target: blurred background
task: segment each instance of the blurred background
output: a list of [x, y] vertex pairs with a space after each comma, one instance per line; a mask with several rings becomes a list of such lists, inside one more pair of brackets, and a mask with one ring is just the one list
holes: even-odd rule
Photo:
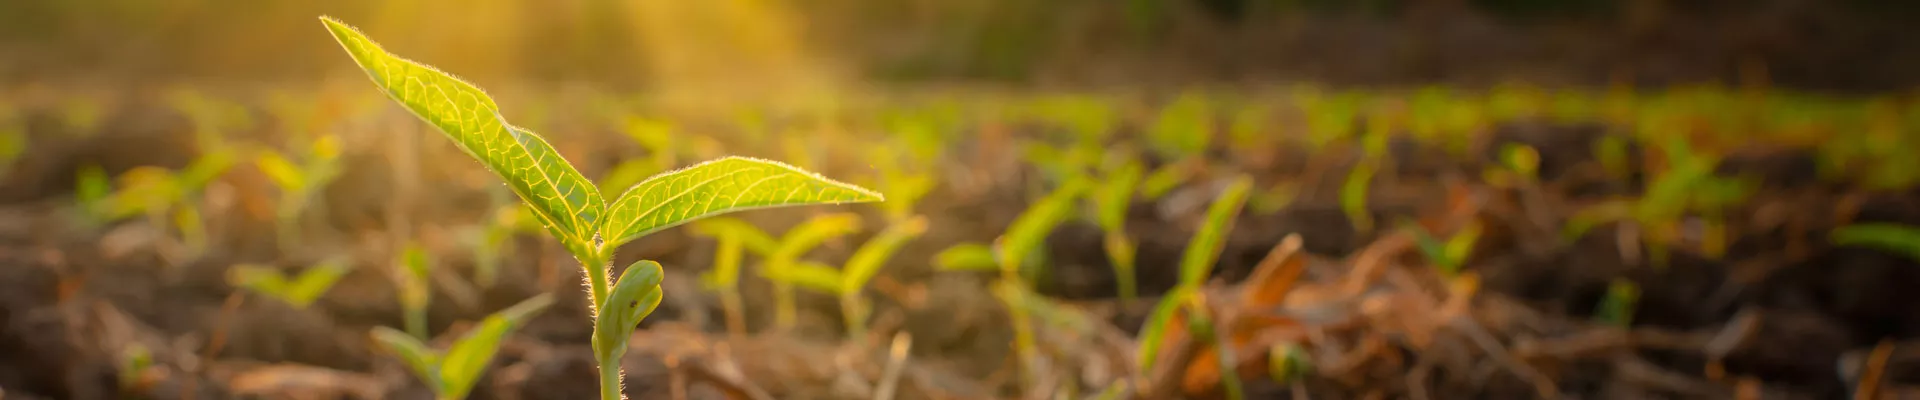
[[[727, 246], [695, 226], [662, 231], [621, 250], [616, 266], [647, 258], [666, 264], [668, 298], [636, 337], [626, 392], [636, 398], [1895, 398], [1920, 395], [1920, 317], [1911, 288], [1920, 285], [1920, 157], [1920, 2], [1889, 0], [712, 0], [485, 0], [447, 1], [0, 0], [0, 399], [213, 398], [433, 398], [431, 390], [366, 335], [372, 327], [420, 324], [441, 347], [491, 313], [543, 292], [557, 302], [508, 339], [472, 399], [590, 399], [594, 373], [579, 269], [489, 172], [383, 95], [314, 18], [324, 14], [358, 27], [387, 50], [463, 78], [495, 96], [505, 118], [542, 134], [609, 197], [651, 174], [730, 154], [777, 159], [887, 193], [890, 203], [754, 211], [731, 216], [778, 239], [815, 221], [855, 221], [801, 258], [835, 267], [889, 228], [924, 224], [863, 287], [864, 314], [768, 272], [770, 255], [748, 251], [739, 278], [714, 278]], [[1155, 304], [1190, 286], [1222, 321], [1248, 320], [1215, 341], [1148, 336]], [[1042, 230], [1032, 254], [995, 254], [1013, 221], [1077, 182], [1121, 194], [1060, 197], [1075, 205]], [[1023, 259], [1024, 289], [953, 262], [984, 251], [990, 260]], [[1207, 354], [1161, 371], [1142, 365], [1148, 342]], [[338, 275], [308, 294], [260, 282], [314, 272]], [[1011, 319], [1033, 319], [1040, 349], [1014, 348]], [[429, 288], [426, 305], [405, 301], [410, 285]], [[1223, 202], [1234, 212], [1210, 225], [1208, 210]]]

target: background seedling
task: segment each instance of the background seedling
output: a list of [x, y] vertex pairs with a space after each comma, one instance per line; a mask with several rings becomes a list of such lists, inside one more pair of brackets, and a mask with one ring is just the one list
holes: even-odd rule
[[[1068, 182], [1034, 203], [1014, 220], [1005, 233], [998, 238], [989, 252], [993, 263], [982, 264], [980, 249], [990, 249], [977, 244], [956, 246], [943, 252], [935, 263], [948, 270], [971, 270], [998, 267], [1001, 284], [1029, 288], [1025, 271], [1034, 268], [1024, 263], [1031, 254], [1039, 249], [1048, 235], [1070, 215], [1071, 209], [1085, 193], [1093, 189], [1093, 183], [1084, 179], [1075, 179]], [[1027, 380], [1034, 369], [1033, 364], [1038, 361], [1030, 318], [1020, 306], [1008, 308], [1015, 335], [1015, 347], [1018, 363], [1026, 374], [1021, 375]]]
[[1135, 188], [1142, 174], [1142, 167], [1136, 162], [1128, 162], [1109, 174], [1093, 196], [1098, 223], [1105, 232], [1103, 247], [1114, 270], [1118, 294], [1123, 301], [1131, 302], [1135, 298], [1137, 289], [1135, 267], [1136, 248], [1126, 230], [1126, 221], [1131, 202], [1136, 192]]
[[849, 337], [857, 339], [864, 336], [868, 310], [863, 294], [868, 282], [884, 267], [888, 259], [905, 243], [918, 237], [929, 229], [925, 217], [914, 217], [891, 225], [857, 249], [848, 259], [842, 271], [837, 290]]
[[755, 226], [735, 218], [719, 217], [692, 222], [694, 233], [715, 238], [717, 243], [712, 269], [702, 274], [702, 284], [704, 288], [720, 293], [728, 332], [736, 336], [745, 334], [745, 314], [738, 286], [744, 248], [753, 248], [756, 254], [774, 254], [779, 246], [772, 238]]
[[489, 316], [458, 338], [445, 350], [432, 349], [418, 337], [384, 327], [374, 327], [370, 333], [375, 342], [400, 359], [420, 379], [425, 382], [439, 400], [453, 400], [464, 399], [478, 382], [503, 341], [512, 331], [525, 324], [552, 303], [550, 295], [541, 294]]
[[297, 309], [305, 309], [327, 291], [351, 270], [351, 265], [343, 258], [332, 258], [308, 268], [296, 276], [291, 278], [270, 267], [246, 264], [236, 265], [228, 270], [228, 280], [233, 286], [241, 287], [258, 294], [279, 300]]
[[1883, 223], [1859, 223], [1836, 228], [1830, 234], [1831, 241], [1836, 245], [1867, 247], [1900, 254], [1913, 260], [1920, 261], [1920, 228], [1903, 225]]
[[408, 333], [423, 340], [431, 337], [428, 330], [427, 313], [431, 298], [431, 274], [432, 262], [430, 254], [417, 243], [408, 243], [396, 261], [395, 276], [398, 298], [404, 314], [404, 327]]
[[734, 157], [723, 158], [647, 178], [609, 201], [538, 134], [507, 124], [493, 100], [475, 86], [426, 66], [389, 53], [359, 31], [324, 16], [320, 20], [380, 89], [422, 119], [437, 128], [469, 155], [503, 178], [518, 196], [529, 204], [552, 235], [580, 261], [586, 273], [590, 304], [596, 315], [593, 346], [601, 375], [600, 393], [603, 400], [621, 399], [619, 362], [634, 328], [660, 302], [659, 264], [643, 260], [630, 266], [617, 281], [610, 278], [609, 262], [614, 248], [645, 235], [708, 216], [746, 209], [808, 204], [880, 201], [880, 194], [773, 161]]
[[1176, 313], [1200, 293], [1218, 257], [1227, 235], [1232, 230], [1233, 222], [1244, 205], [1252, 184], [1251, 179], [1243, 176], [1230, 183], [1208, 208], [1206, 218], [1186, 248], [1179, 267], [1180, 279], [1176, 287], [1163, 296], [1150, 315], [1140, 334], [1137, 366], [1139, 370], [1147, 371], [1152, 369], [1167, 340], [1167, 327], [1185, 320], [1177, 318]]
[[[859, 214], [845, 213], [834, 213], [814, 217], [791, 229], [783, 235], [773, 251], [766, 254], [763, 266], [760, 270], [762, 277], [770, 280], [773, 284], [776, 306], [774, 326], [778, 329], [784, 330], [793, 328], [797, 318], [793, 286], [794, 282], [806, 282], [807, 273], [818, 268], [810, 268], [800, 259], [814, 248], [826, 241], [856, 232], [861, 228]], [[828, 284], [824, 290], [832, 291], [832, 284]]]
[[317, 198], [316, 194], [337, 176], [340, 169], [337, 162], [341, 149], [336, 135], [322, 135], [297, 151], [299, 157], [297, 161], [271, 150], [262, 150], [255, 157], [254, 164], [278, 186], [281, 196], [275, 207], [275, 221], [280, 245], [284, 251], [289, 251], [297, 244], [302, 242], [299, 228], [300, 219]]

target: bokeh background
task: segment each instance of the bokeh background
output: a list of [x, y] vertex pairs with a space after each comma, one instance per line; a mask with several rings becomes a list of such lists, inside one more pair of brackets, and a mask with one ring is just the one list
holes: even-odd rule
[[[1920, 361], [1907, 342], [1920, 334], [1919, 286], [1920, 162], [1920, 3], [1890, 0], [713, 0], [222, 1], [0, 0], [0, 399], [209, 398], [432, 398], [430, 390], [366, 336], [373, 326], [405, 326], [408, 252], [430, 255], [425, 326], [442, 345], [490, 313], [544, 292], [557, 302], [508, 339], [472, 399], [591, 399], [594, 374], [579, 270], [486, 171], [373, 87], [314, 18], [325, 14], [357, 26], [388, 50], [462, 77], [496, 96], [507, 119], [543, 134], [588, 177], [613, 192], [650, 174], [729, 154], [778, 159], [887, 193], [899, 203], [752, 211], [734, 216], [775, 236], [813, 220], [853, 217], [856, 225], [803, 258], [835, 267], [883, 230], [923, 217], [928, 230], [902, 246], [863, 292], [872, 307], [856, 335], [835, 295], [799, 290], [790, 316], [760, 254], [749, 252], [736, 294], [706, 283], [721, 245], [692, 227], [664, 231], [622, 249], [616, 266], [645, 258], [666, 264], [668, 298], [635, 339], [626, 392], [635, 398], [1557, 398], [1898, 398], [1920, 394]], [[943, 267], [940, 255], [994, 241], [1030, 206], [1073, 181], [1110, 186], [1129, 164], [1147, 173], [1118, 230], [1097, 221], [1094, 197], [1080, 198], [1026, 264], [1026, 303], [994, 290], [995, 275]], [[1207, 300], [1220, 315], [1275, 313], [1229, 332], [1234, 375], [1200, 360], [1161, 372], [1136, 365], [1152, 308], [1193, 267], [1208, 272]], [[1242, 178], [1252, 185], [1214, 260], [1183, 266], [1210, 205]], [[296, 274], [338, 264], [344, 276], [307, 304], [267, 294], [245, 278], [260, 270]], [[1112, 266], [1114, 236], [1136, 249], [1138, 299]], [[1038, 361], [1020, 359], [1009, 318], [1035, 318]], [[1432, 249], [1430, 237], [1462, 243], [1465, 254]]]

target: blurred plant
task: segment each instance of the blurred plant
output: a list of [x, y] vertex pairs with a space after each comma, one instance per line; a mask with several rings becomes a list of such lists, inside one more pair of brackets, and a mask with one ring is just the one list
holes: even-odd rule
[[243, 288], [256, 294], [273, 298], [283, 302], [297, 309], [304, 309], [320, 297], [351, 270], [351, 266], [345, 258], [336, 257], [325, 260], [305, 270], [296, 277], [290, 277], [271, 267], [248, 264], [235, 265], [228, 270], [227, 280], [231, 285]]
[[289, 251], [301, 241], [300, 221], [307, 209], [320, 199], [316, 195], [340, 173], [338, 162], [340, 151], [338, 136], [329, 134], [320, 136], [296, 151], [299, 161], [292, 160], [276, 151], [263, 149], [255, 157], [254, 164], [278, 186], [281, 196], [275, 206], [275, 221], [279, 244], [283, 251]]
[[1717, 257], [1724, 252], [1726, 244], [1724, 219], [1726, 211], [1743, 203], [1759, 186], [1753, 179], [1720, 177], [1713, 174], [1720, 159], [1717, 155], [1693, 151], [1684, 138], [1670, 135], [1658, 146], [1668, 167], [1658, 171], [1643, 194], [1636, 198], [1613, 199], [1589, 206], [1569, 217], [1562, 232], [1568, 241], [1576, 239], [1598, 225], [1610, 222], [1631, 222], [1636, 228], [1652, 264], [1659, 268], [1666, 265], [1670, 246], [1682, 242], [1686, 218], [1690, 213], [1701, 216], [1699, 249], [1709, 256]]
[[1143, 178], [1139, 184], [1141, 196], [1148, 200], [1157, 200], [1194, 177], [1202, 163], [1199, 159], [1190, 159], [1184, 161], [1165, 164], [1154, 169]]
[[1268, 351], [1268, 369], [1269, 377], [1273, 382], [1284, 384], [1294, 382], [1305, 377], [1314, 369], [1310, 355], [1302, 348], [1290, 342], [1284, 342], [1273, 345]]
[[1340, 203], [1343, 211], [1350, 222], [1356, 233], [1363, 234], [1372, 230], [1373, 223], [1371, 213], [1368, 208], [1368, 193], [1377, 167], [1371, 163], [1363, 162], [1355, 165], [1349, 173], [1341, 188], [1340, 195]]
[[1887, 223], [1857, 223], [1836, 228], [1829, 233], [1830, 239], [1835, 245], [1867, 247], [1896, 253], [1920, 262], [1920, 229], [1913, 226]]
[[645, 179], [610, 201], [536, 133], [507, 124], [497, 105], [481, 89], [427, 66], [390, 54], [357, 30], [328, 17], [320, 17], [324, 25], [373, 82], [390, 97], [439, 130], [472, 157], [503, 178], [520, 198], [530, 204], [542, 223], [581, 263], [588, 278], [589, 302], [596, 314], [593, 347], [600, 370], [600, 392], [603, 400], [621, 399], [619, 359], [625, 354], [632, 330], [659, 304], [661, 271], [658, 263], [643, 260], [628, 267], [619, 280], [609, 279], [612, 249], [639, 237], [704, 217], [746, 209], [811, 204], [881, 201], [882, 196], [869, 190], [839, 182], [774, 161], [735, 157], [721, 158]]
[[98, 164], [87, 164], [79, 168], [76, 173], [75, 195], [76, 210], [83, 224], [93, 228], [111, 221], [114, 204], [112, 203], [114, 192], [112, 178]]
[[1147, 133], [1148, 142], [1153, 150], [1168, 159], [1181, 159], [1204, 156], [1204, 152], [1209, 148], [1215, 130], [1211, 104], [1205, 94], [1198, 92], [1187, 92], [1171, 103], [1163, 107]]
[[1508, 143], [1501, 147], [1497, 166], [1482, 171], [1482, 179], [1490, 185], [1503, 188], [1511, 188], [1530, 187], [1537, 183], [1537, 172], [1540, 161], [1538, 152], [1532, 147], [1524, 144]]
[[935, 175], [924, 170], [909, 169], [891, 146], [874, 146], [869, 158], [879, 173], [877, 181], [873, 186], [890, 200], [877, 204], [890, 221], [900, 221], [915, 217], [915, 208], [921, 199], [930, 193], [938, 183]]
[[1176, 310], [1188, 305], [1191, 298], [1198, 296], [1222, 250], [1226, 236], [1232, 229], [1234, 220], [1244, 205], [1252, 184], [1252, 179], [1242, 176], [1228, 185], [1208, 208], [1206, 218], [1186, 247], [1179, 270], [1179, 280], [1175, 287], [1165, 294], [1157, 304], [1140, 332], [1138, 370], [1151, 370], [1162, 345], [1162, 337]]
[[678, 154], [672, 135], [674, 126], [663, 120], [630, 116], [625, 121], [623, 132], [647, 151], [647, 156], [622, 161], [602, 177], [597, 185], [602, 192], [612, 192], [626, 189], [652, 175], [673, 169], [679, 162]]
[[828, 240], [858, 232], [861, 227], [861, 220], [858, 214], [848, 213], [834, 213], [815, 216], [791, 229], [782, 236], [771, 253], [767, 254], [759, 275], [772, 282], [776, 301], [775, 319], [774, 324], [777, 329], [791, 329], [797, 321], [797, 314], [793, 282], [815, 281], [819, 279], [810, 279], [807, 275], [818, 275], [818, 271], [830, 271], [832, 267], [800, 260], [810, 251]]
[[135, 395], [142, 392], [151, 385], [150, 376], [153, 358], [149, 349], [139, 344], [129, 344], [121, 350], [117, 374], [120, 392], [127, 395]]
[[[1029, 289], [1028, 274], [1039, 267], [1028, 261], [1041, 251], [1049, 234], [1070, 216], [1080, 197], [1095, 188], [1093, 182], [1083, 176], [1066, 183], [1032, 204], [1016, 218], [991, 248], [975, 243], [963, 243], [949, 248], [936, 256], [936, 265], [943, 270], [964, 271], [996, 269], [1000, 272], [998, 285], [1012, 285]], [[1015, 348], [1023, 374], [1023, 381], [1029, 384], [1037, 353], [1030, 317], [1022, 307], [1011, 307], [1009, 313], [1015, 335]]]
[[811, 264], [792, 265], [774, 277], [788, 283], [837, 295], [842, 311], [846, 331], [850, 338], [857, 340], [865, 335], [866, 322], [870, 307], [862, 296], [867, 283], [873, 278], [900, 246], [924, 233], [927, 228], [927, 219], [916, 216], [893, 224], [859, 247], [848, 259], [842, 269], [836, 270], [823, 265]]
[[422, 246], [415, 242], [409, 242], [399, 256], [394, 276], [399, 300], [404, 314], [404, 327], [408, 333], [423, 340], [430, 338], [427, 316], [431, 298], [431, 257]]
[[485, 370], [508, 334], [526, 323], [552, 303], [550, 294], [540, 294], [491, 315], [453, 341], [452, 345], [444, 351], [432, 349], [419, 338], [382, 326], [372, 328], [371, 336], [376, 343], [397, 357], [434, 392], [437, 400], [463, 400], [484, 375]]
[[1135, 266], [1136, 247], [1126, 228], [1127, 217], [1143, 168], [1138, 162], [1130, 161], [1108, 173], [1091, 197], [1099, 225], [1105, 232], [1103, 247], [1114, 272], [1118, 294], [1123, 301], [1130, 302], [1136, 297], [1137, 290]]
[[1610, 282], [1605, 296], [1595, 312], [1596, 317], [1603, 322], [1621, 328], [1631, 327], [1635, 309], [1640, 296], [1640, 288], [1632, 281], [1616, 278]]
[[736, 218], [726, 217], [717, 217], [695, 221], [691, 225], [695, 234], [716, 238], [717, 244], [712, 269], [702, 274], [701, 279], [703, 288], [720, 293], [727, 328], [730, 334], [741, 335], [745, 333], [745, 316], [738, 286], [744, 248], [751, 248], [758, 254], [772, 254], [776, 252], [779, 244], [767, 234], [751, 224]]
[[[144, 214], [149, 225], [162, 232], [171, 227], [180, 234], [180, 243], [185, 253], [175, 255], [190, 258], [204, 254], [208, 242], [200, 210], [200, 194], [207, 185], [221, 176], [235, 163], [236, 158], [231, 149], [222, 148], [211, 153], [203, 154], [178, 171], [152, 166], [137, 167], [124, 173], [119, 177], [119, 188], [105, 198], [91, 201], [98, 201], [105, 221], [114, 221]], [[85, 182], [84, 191], [98, 190], [96, 182]], [[96, 179], [83, 174], [82, 179]], [[96, 193], [85, 193], [86, 197]]]
[[1452, 278], [1458, 276], [1472, 252], [1481, 234], [1482, 226], [1478, 221], [1472, 221], [1449, 237], [1443, 239], [1437, 238], [1423, 226], [1413, 223], [1406, 223], [1404, 229], [1412, 233], [1416, 244], [1423, 255], [1436, 266], [1443, 277]]
[[464, 231], [464, 238], [471, 249], [474, 265], [474, 281], [481, 288], [491, 288], [497, 283], [498, 273], [502, 259], [513, 252], [514, 246], [513, 238], [516, 233], [539, 234], [542, 228], [534, 226], [535, 217], [531, 216], [531, 211], [523, 205], [514, 201], [510, 192], [500, 187], [494, 187], [488, 191], [492, 210], [488, 218], [474, 228]]

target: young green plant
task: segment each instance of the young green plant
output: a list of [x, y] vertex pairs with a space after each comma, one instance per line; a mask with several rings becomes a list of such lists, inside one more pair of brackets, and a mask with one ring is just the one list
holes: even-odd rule
[[396, 356], [434, 392], [436, 400], [463, 400], [483, 376], [487, 366], [498, 350], [502, 342], [512, 331], [525, 324], [552, 303], [550, 294], [540, 294], [489, 316], [458, 338], [445, 350], [432, 349], [420, 338], [385, 327], [372, 328], [371, 336], [377, 344]]
[[394, 271], [397, 293], [404, 315], [404, 327], [408, 333], [423, 340], [430, 337], [427, 316], [431, 298], [431, 256], [417, 243], [411, 242], [406, 245], [396, 261], [398, 267]]
[[390, 53], [356, 29], [329, 17], [321, 17], [324, 26], [381, 91], [442, 133], [461, 149], [503, 179], [515, 194], [530, 205], [542, 224], [584, 266], [590, 305], [595, 314], [593, 349], [600, 368], [600, 392], [603, 400], [619, 399], [622, 375], [619, 366], [634, 328], [661, 302], [659, 263], [644, 260], [630, 265], [617, 280], [610, 277], [613, 250], [634, 239], [704, 217], [741, 210], [811, 204], [829, 204], [881, 201], [881, 194], [774, 161], [740, 157], [726, 157], [653, 176], [634, 185], [613, 199], [603, 198], [597, 187], [563, 158], [540, 134], [508, 124], [496, 103], [476, 86], [429, 67]]
[[717, 243], [712, 269], [701, 275], [702, 287], [720, 294], [728, 332], [736, 336], [745, 334], [745, 316], [738, 284], [744, 249], [751, 248], [758, 254], [773, 254], [779, 245], [770, 236], [751, 224], [736, 218], [718, 217], [696, 221], [691, 224], [694, 233], [714, 238]]
[[[1214, 201], [1207, 210], [1206, 218], [1186, 248], [1179, 266], [1180, 278], [1175, 288], [1164, 295], [1151, 313], [1140, 334], [1137, 365], [1139, 370], [1147, 371], [1152, 369], [1165, 343], [1176, 314], [1200, 294], [1224, 246], [1227, 235], [1231, 232], [1236, 218], [1243, 207], [1251, 190], [1252, 182], [1250, 178], [1243, 176], [1234, 180]], [[1153, 384], [1169, 384], [1161, 381]]]
[[[1083, 176], [1071, 180], [1036, 202], [1016, 218], [1003, 235], [999, 237], [991, 248], [977, 244], [965, 243], [949, 248], [936, 256], [936, 264], [944, 270], [967, 270], [996, 269], [1000, 272], [999, 284], [1030, 288], [1027, 278], [1028, 271], [1040, 267], [1026, 262], [1040, 251], [1048, 235], [1071, 215], [1080, 198], [1093, 189], [1095, 184]], [[1020, 367], [1025, 372], [1033, 372], [1037, 351], [1030, 318], [1024, 308], [1009, 303], [1008, 308], [1015, 336], [1014, 344]], [[1022, 374], [1023, 379], [1030, 379], [1030, 374]]]
[[255, 155], [255, 166], [264, 173], [278, 186], [281, 196], [275, 206], [275, 220], [279, 243], [283, 251], [292, 249], [301, 242], [299, 222], [311, 203], [317, 200], [316, 194], [337, 176], [340, 170], [337, 160], [340, 153], [340, 146], [336, 135], [322, 135], [298, 151], [299, 161], [292, 160], [278, 152], [265, 150]]
[[806, 276], [815, 271], [832, 269], [826, 266], [802, 261], [806, 254], [826, 241], [857, 232], [861, 226], [860, 215], [851, 213], [833, 213], [814, 217], [787, 231], [777, 243], [772, 252], [764, 254], [765, 259], [759, 271], [760, 275], [772, 283], [776, 304], [774, 325], [778, 329], [791, 329], [798, 320], [793, 283], [807, 280]]
[[1127, 162], [1109, 174], [1093, 195], [1098, 223], [1105, 232], [1103, 247], [1114, 271], [1117, 290], [1121, 299], [1129, 303], [1137, 296], [1135, 265], [1136, 247], [1126, 230], [1126, 221], [1131, 202], [1136, 192], [1136, 187], [1142, 175], [1143, 167], [1136, 162]]
[[324, 260], [295, 276], [290, 277], [270, 267], [247, 264], [235, 265], [229, 269], [227, 278], [230, 284], [241, 287], [260, 295], [273, 298], [289, 305], [296, 309], [305, 309], [328, 290], [352, 269], [346, 258], [337, 257]]

